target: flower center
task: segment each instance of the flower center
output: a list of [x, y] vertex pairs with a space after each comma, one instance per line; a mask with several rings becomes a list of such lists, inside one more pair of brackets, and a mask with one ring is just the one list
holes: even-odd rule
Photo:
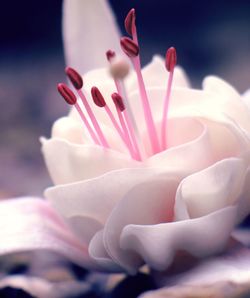
[[[147, 134], [150, 142], [152, 153], [154, 154], [167, 149], [167, 126], [168, 110], [175, 66], [177, 61], [176, 50], [172, 47], [167, 50], [166, 54], [165, 65], [166, 69], [169, 73], [167, 84], [166, 93], [164, 101], [161, 125], [161, 138], [159, 139], [157, 134], [156, 127], [142, 74], [141, 67], [140, 51], [139, 46], [135, 18], [135, 10], [131, 9], [124, 21], [126, 31], [133, 38], [127, 37], [122, 37], [120, 43], [122, 50], [130, 59], [136, 74], [139, 92], [143, 110], [144, 118], [147, 130]], [[114, 81], [117, 91], [111, 95], [119, 121], [115, 117], [100, 91], [97, 87], [93, 86], [91, 90], [92, 99], [97, 106], [104, 109], [117, 133], [127, 148], [132, 158], [139, 161], [143, 159], [145, 149], [141, 140], [134, 116], [128, 100], [124, 83], [124, 79], [129, 71], [129, 65], [123, 60], [116, 59], [116, 54], [113, 50], [108, 50], [105, 55], [110, 64], [110, 71]], [[110, 148], [108, 141], [93, 112], [85, 94], [82, 89], [83, 85], [83, 80], [79, 73], [71, 67], [66, 67], [65, 71], [76, 91], [85, 109], [85, 113], [79, 104], [75, 95], [69, 87], [62, 83], [58, 84], [58, 91], [69, 105], [74, 105], [82, 120], [84, 125], [95, 144], [106, 148]], [[84, 116], [86, 112], [88, 117]]]

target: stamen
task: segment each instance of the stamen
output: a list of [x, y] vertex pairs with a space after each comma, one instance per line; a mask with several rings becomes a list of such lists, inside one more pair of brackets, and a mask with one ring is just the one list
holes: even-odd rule
[[[74, 82], [70, 72], [70, 76], [68, 73], [66, 67], [66, 73], [74, 86], [75, 87], [77, 92], [80, 97], [87, 112], [93, 125], [100, 140], [102, 145], [107, 148], [109, 148], [109, 145], [101, 129], [93, 112], [89, 104], [85, 95], [82, 91], [81, 88], [79, 89], [74, 85], [75, 81]], [[74, 71], [75, 76], [77, 73], [78, 77], [81, 77], [79, 73], [75, 70]]]
[[124, 38], [121, 38], [121, 46], [124, 52], [130, 57], [136, 72], [140, 95], [143, 107], [145, 120], [153, 153], [156, 153], [160, 151], [160, 147], [154, 122], [153, 119], [151, 109], [148, 98], [144, 82], [141, 71], [141, 64], [139, 54], [139, 48], [137, 44], [132, 40], [126, 37], [122, 37]]
[[120, 41], [120, 43], [121, 47], [124, 52], [128, 57], [133, 58], [139, 55], [139, 48], [138, 44], [134, 42], [131, 38], [127, 37], [122, 37]]
[[91, 94], [94, 102], [97, 106], [101, 107], [105, 107], [106, 105], [106, 103], [103, 96], [102, 95], [100, 91], [97, 87], [96, 88], [95, 86], [91, 88]]
[[134, 41], [138, 44], [137, 32], [136, 27], [136, 22], [135, 24], [136, 17], [135, 10], [136, 9], [132, 8], [127, 15], [124, 22], [125, 28], [128, 34], [132, 36]]
[[65, 70], [66, 73], [74, 87], [78, 90], [82, 88], [83, 86], [83, 80], [79, 73], [77, 71], [70, 67], [66, 67]]
[[167, 139], [166, 135], [167, 127], [167, 118], [168, 114], [169, 104], [171, 93], [172, 82], [173, 82], [174, 69], [177, 62], [177, 56], [176, 51], [174, 47], [172, 47], [167, 50], [166, 55], [165, 65], [167, 70], [169, 73], [167, 85], [167, 88], [165, 97], [163, 110], [162, 123], [161, 133], [162, 145], [162, 150], [165, 150], [167, 147]]
[[117, 132], [126, 146], [128, 148], [132, 158], [135, 158], [133, 151], [131, 153], [131, 148], [130, 148], [128, 140], [126, 138], [124, 133], [117, 122], [112, 112], [106, 103], [104, 98], [100, 91], [97, 87], [93, 86], [91, 90], [92, 97], [95, 104], [100, 107], [104, 107], [107, 114], [115, 128]]
[[110, 50], [109, 49], [106, 53], [106, 57], [109, 62], [111, 62], [112, 59], [115, 58], [116, 54], [114, 51]]
[[118, 107], [118, 111], [123, 112], [125, 110], [125, 106], [123, 102], [122, 97], [117, 93], [113, 93], [111, 96], [116, 107], [117, 109]]
[[95, 144], [100, 145], [100, 143], [93, 130], [88, 122], [88, 121], [82, 111], [78, 103], [77, 104], [77, 99], [75, 95], [68, 86], [62, 83], [59, 83], [57, 86], [58, 91], [68, 104], [73, 105], [74, 105], [80, 116], [89, 133]]
[[[113, 93], [111, 96], [116, 107], [116, 108], [121, 125], [124, 132], [127, 143], [131, 154], [134, 158], [138, 160], [142, 160], [139, 149], [136, 139], [133, 126], [128, 115], [126, 109], [125, 111], [125, 106], [121, 96], [117, 93]], [[124, 118], [125, 115], [125, 120]], [[132, 143], [131, 141], [132, 138]]]
[[58, 91], [64, 99], [69, 105], [75, 105], [77, 101], [77, 99], [75, 95], [70, 88], [68, 88], [64, 83], [60, 83], [57, 85], [57, 89]]
[[128, 13], [126, 17], [124, 22], [125, 28], [128, 34], [132, 36], [133, 32], [133, 28], [135, 25], [135, 10], [133, 7]]

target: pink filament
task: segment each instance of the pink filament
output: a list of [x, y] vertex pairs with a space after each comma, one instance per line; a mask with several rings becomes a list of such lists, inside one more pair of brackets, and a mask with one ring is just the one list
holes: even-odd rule
[[161, 133], [162, 145], [162, 150], [168, 149], [167, 148], [167, 139], [166, 135], [167, 129], [167, 121], [169, 106], [169, 102], [171, 94], [171, 90], [173, 79], [174, 69], [170, 71], [169, 74], [168, 80], [166, 93], [164, 103], [162, 121]]
[[93, 112], [82, 90], [77, 90], [78, 93], [88, 114], [93, 125], [100, 140], [102, 145], [107, 148], [109, 148], [110, 147], [101, 129]]
[[[129, 116], [126, 109], [125, 109], [122, 114], [124, 114], [125, 119], [128, 131], [129, 131], [129, 134], [132, 141], [135, 152], [136, 155], [138, 160], [142, 160], [141, 154], [139, 148], [135, 134], [133, 125]], [[123, 94], [122, 89], [120, 83], [117, 79], [114, 79], [114, 80], [118, 94], [122, 97], [126, 96], [127, 95]], [[131, 140], [130, 143], [131, 145]]]
[[75, 105], [74, 105], [86, 127], [89, 133], [95, 144], [100, 145], [100, 143], [97, 137], [94, 132], [85, 116], [80, 107], [78, 103], [76, 101]]
[[116, 107], [117, 112], [122, 129], [123, 129], [124, 135], [126, 142], [128, 148], [132, 157], [132, 158], [140, 160], [139, 159], [138, 153], [134, 152], [133, 145], [129, 136], [128, 128], [127, 127], [124, 119], [123, 114], [119, 109], [120, 108]]
[[141, 71], [140, 57], [138, 56], [136, 57], [131, 59], [133, 63], [136, 72], [139, 88], [142, 103], [144, 112], [144, 115], [151, 145], [153, 153], [156, 153], [160, 152], [160, 147], [155, 126], [153, 119], [151, 110], [144, 82]]
[[[136, 158], [135, 153], [134, 155], [133, 148], [131, 147], [131, 143], [128, 139], [126, 135], [126, 132], [121, 130], [121, 129], [116, 120], [110, 109], [106, 103], [105, 107], [104, 107], [111, 121], [119, 135], [125, 144], [129, 151], [132, 158]], [[119, 112], [118, 115], [119, 117]]]

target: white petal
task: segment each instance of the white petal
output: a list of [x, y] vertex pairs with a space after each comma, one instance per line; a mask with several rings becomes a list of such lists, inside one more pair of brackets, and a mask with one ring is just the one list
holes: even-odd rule
[[[173, 87], [169, 107], [169, 117], [188, 117], [192, 116], [196, 110], [196, 115], [200, 104], [209, 100], [210, 96], [207, 92], [187, 88]], [[153, 117], [156, 122], [160, 122], [162, 119], [163, 108], [164, 104], [164, 100], [166, 91], [164, 87], [153, 87], [147, 89], [147, 92], [151, 107]], [[145, 131], [145, 123], [143, 111], [141, 103], [139, 91], [138, 90], [128, 94], [128, 98], [134, 115], [136, 120], [137, 124], [141, 131]]]
[[[160, 56], [156, 55], [157, 56], [154, 56], [151, 62], [144, 67], [143, 66], [142, 73], [145, 85], [147, 89], [153, 87], [159, 87], [157, 86], [163, 87], [166, 92], [168, 76], [169, 74], [167, 70], [166, 71], [165, 63], [164, 59]], [[187, 87], [187, 89], [190, 85], [190, 84], [186, 75], [184, 71], [180, 66], [176, 66], [174, 73], [173, 86], [183, 87]], [[129, 77], [128, 87], [128, 91], [131, 92], [137, 90], [138, 90], [138, 85], [136, 77], [136, 76], [133, 72], [133, 74], [130, 79]]]
[[[66, 140], [66, 141], [78, 144], [92, 143], [89, 136], [88, 136], [86, 131], [84, 131], [83, 126], [83, 124], [72, 117], [62, 117], [55, 121], [53, 125], [51, 134], [52, 138], [58, 138]], [[41, 142], [45, 141], [42, 138]]]
[[177, 187], [181, 178], [175, 173], [167, 172], [158, 177], [156, 177], [149, 179], [145, 182], [137, 185], [128, 192], [126, 194], [117, 204], [113, 210], [104, 228], [104, 245], [109, 255], [119, 264], [131, 273], [135, 273], [139, 266], [142, 265], [142, 259], [136, 254], [130, 253], [130, 251], [124, 251], [120, 246], [120, 234], [125, 226], [131, 224], [140, 224], [147, 225], [156, 224], [172, 220], [174, 199]]
[[239, 200], [238, 217], [238, 223], [240, 223], [246, 216], [250, 214], [250, 168], [248, 168], [245, 178], [244, 185], [242, 188]]
[[176, 222], [159, 224], [157, 225], [136, 225], [130, 224], [123, 229], [121, 236], [121, 247], [126, 250], [131, 250], [143, 257], [144, 261], [151, 267], [160, 271], [167, 269], [174, 257], [176, 251], [181, 250], [187, 251], [192, 255], [198, 257], [202, 257], [219, 252], [224, 249], [231, 233], [234, 225], [237, 212], [237, 208], [232, 206], [220, 210], [203, 217]]
[[181, 215], [183, 211], [179, 209], [181, 204], [185, 204], [190, 218], [194, 218], [206, 215], [217, 210], [236, 203], [239, 198], [245, 179], [246, 171], [246, 167], [242, 160], [233, 158], [220, 161], [210, 167], [186, 177], [181, 183], [177, 191], [175, 212], [177, 221], [183, 219]]
[[112, 49], [118, 52], [120, 51], [119, 40], [119, 31], [117, 27], [111, 10], [107, 0], [103, 0], [65, 0], [63, 7], [63, 35], [66, 59], [68, 65], [77, 69], [80, 73], [84, 73], [94, 68], [98, 68], [103, 66], [107, 63], [106, 60], [105, 54], [108, 49]]
[[239, 99], [240, 101], [240, 95], [236, 90], [235, 88], [234, 88], [228, 83], [222, 79], [218, 77], [214, 76], [207, 76], [203, 81], [203, 89], [206, 91], [219, 95], [222, 101], [226, 101], [230, 102], [232, 100]]
[[250, 108], [250, 89], [249, 89], [242, 95], [242, 99], [244, 103], [245, 103], [249, 110]]
[[110, 172], [102, 176], [92, 179], [87, 180], [80, 182], [48, 188], [45, 193], [46, 198], [50, 201], [59, 214], [62, 214], [65, 219], [70, 225], [74, 233], [79, 236], [82, 242], [88, 243], [94, 235], [106, 222], [110, 214], [120, 200], [136, 185], [152, 179], [161, 179], [161, 175], [178, 176], [182, 177], [187, 173], [171, 171], [169, 168], [165, 175], [165, 169], [155, 168], [149, 168], [145, 169], [124, 169]]
[[238, 124], [249, 131], [250, 131], [250, 127], [249, 120], [250, 114], [244, 103], [241, 98], [240, 94], [229, 84], [223, 80], [215, 76], [211, 76], [204, 79], [203, 83], [203, 87], [206, 92], [211, 93], [211, 103], [207, 102], [206, 107], [210, 113], [216, 112], [215, 113], [218, 118], [220, 111], [227, 115], [231, 118], [235, 120]]
[[94, 145], [82, 145], [72, 144], [62, 140], [54, 138], [49, 140], [43, 140], [42, 149], [45, 159], [45, 161], [53, 181], [56, 184], [60, 184], [69, 183], [96, 177], [112, 170], [131, 167], [138, 167], [140, 164], [134, 160], [132, 160], [129, 156], [110, 149], [103, 149], [103, 147]]
[[146, 180], [154, 177], [157, 178], [163, 171], [156, 168], [154, 169], [124, 169], [110, 172], [102, 176], [76, 183], [52, 187], [46, 190], [45, 195], [52, 204], [55, 209], [66, 218], [71, 219], [69, 218], [81, 217], [91, 219], [97, 221], [103, 225], [104, 225], [107, 219], [117, 202], [134, 186]]
[[213, 149], [211, 145], [209, 131], [200, 121], [193, 118], [170, 118], [168, 122], [167, 133], [167, 138], [168, 150], [162, 151], [161, 153], [154, 155], [144, 162], [146, 166], [153, 166], [178, 169], [181, 171], [189, 173], [203, 169], [213, 163], [214, 159]]
[[103, 229], [98, 232], [95, 235], [92, 239], [89, 246], [89, 253], [92, 258], [96, 261], [98, 265], [107, 271], [112, 273], [117, 272], [123, 272], [124, 270], [109, 257], [104, 246], [103, 239]]
[[91, 266], [93, 264], [88, 255], [87, 248], [78, 241], [70, 231], [66, 225], [50, 206], [46, 201], [41, 200], [34, 198], [19, 198], [0, 202], [0, 239], [1, 237], [0, 255], [2, 255], [17, 252], [33, 250], [49, 250], [63, 255], [82, 266]]

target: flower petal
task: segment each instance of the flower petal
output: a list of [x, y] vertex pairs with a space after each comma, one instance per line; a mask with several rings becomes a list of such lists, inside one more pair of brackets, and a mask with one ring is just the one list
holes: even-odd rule
[[122, 272], [124, 271], [122, 267], [121, 267], [111, 259], [107, 253], [105, 248], [103, 244], [103, 229], [102, 229], [95, 234], [91, 241], [89, 245], [89, 253], [92, 258], [96, 261], [98, 265], [107, 271], [112, 273], [117, 272]]
[[[146, 169], [125, 169], [112, 171], [94, 179], [91, 179], [75, 183], [53, 187], [46, 190], [45, 195], [47, 199], [51, 202], [53, 206], [69, 223], [72, 229], [77, 235], [81, 235], [81, 242], [88, 243], [90, 239], [98, 229], [98, 225], [104, 226], [110, 214], [118, 202], [136, 185], [152, 179], [160, 179], [162, 175], [169, 175], [183, 176], [187, 173], [177, 173], [168, 169], [167, 174], [164, 174], [165, 169], [157, 168], [148, 168]], [[87, 223], [87, 221], [90, 226], [88, 234], [85, 233], [85, 228], [80, 227]]]
[[90, 69], [102, 67], [106, 64], [105, 52], [110, 48], [120, 53], [119, 38], [119, 31], [116, 25], [115, 20], [107, 0], [73, 0], [75, 1], [68, 0], [64, 0], [63, 11], [63, 35], [66, 59], [68, 65], [77, 69], [80, 73], [84, 73]]
[[190, 218], [194, 218], [206, 215], [224, 207], [235, 204], [239, 198], [246, 175], [246, 167], [241, 159], [231, 158], [220, 161], [208, 168], [184, 178], [177, 190], [175, 214], [177, 220], [182, 220], [182, 212], [180, 205], [184, 204]]
[[0, 239], [1, 237], [0, 255], [2, 255], [17, 252], [33, 250], [49, 250], [63, 255], [73, 261], [83, 266], [91, 266], [93, 264], [88, 255], [87, 248], [78, 241], [73, 235], [59, 216], [55, 212], [46, 201], [33, 198], [19, 198], [0, 202]]
[[246, 216], [250, 214], [250, 168], [248, 168], [245, 179], [244, 184], [244, 185], [242, 188], [242, 189], [239, 200], [238, 217], [238, 218], [237, 222], [240, 223]]
[[54, 138], [54, 139], [47, 140], [43, 139], [42, 147], [42, 151], [45, 157], [45, 161], [53, 181], [56, 184], [70, 183], [82, 180], [93, 178], [115, 169], [134, 167], [138, 167], [141, 163], [132, 160], [129, 156], [110, 149], [103, 149], [103, 147], [94, 145], [80, 145], [69, 143], [63, 140]]
[[250, 131], [250, 127], [249, 120], [250, 115], [249, 111], [244, 103], [241, 98], [240, 94], [229, 84], [223, 80], [217, 77], [213, 76], [209, 76], [204, 79], [203, 84], [204, 91], [211, 94], [211, 99], [210, 104], [208, 101], [203, 107], [206, 108], [208, 113], [213, 113], [219, 118], [222, 111], [221, 117], [224, 114], [228, 115], [229, 117], [233, 119], [241, 126], [249, 131]]
[[173, 206], [177, 187], [181, 178], [177, 173], [171, 172], [170, 171], [157, 177], [146, 180], [144, 183], [138, 184], [127, 193], [117, 204], [110, 215], [104, 228], [104, 245], [109, 255], [119, 264], [125, 268], [129, 273], [135, 273], [139, 266], [142, 265], [142, 259], [136, 254], [132, 253], [129, 251], [124, 251], [120, 246], [120, 234], [125, 226], [131, 224], [137, 224], [150, 225], [173, 220]]
[[[162, 87], [166, 90], [168, 77], [169, 73], [166, 69], [164, 60], [161, 56], [155, 55], [150, 63], [143, 67], [142, 72], [143, 77], [145, 84], [146, 88], [157, 87]], [[184, 71], [180, 66], [176, 66], [174, 73], [173, 86], [184, 87], [189, 88], [190, 84], [186, 75]], [[136, 90], [138, 90], [138, 86], [137, 79], [135, 73], [133, 73], [129, 79], [128, 86], [127, 84], [128, 90], [128, 92], [132, 92]]]
[[122, 232], [120, 244], [122, 249], [132, 251], [140, 255], [149, 266], [157, 270], [162, 271], [168, 268], [174, 257], [175, 252], [179, 250], [184, 250], [197, 257], [204, 257], [221, 251], [226, 245], [234, 225], [237, 212], [237, 207], [230, 206], [205, 216], [198, 218], [169, 223], [166, 223], [154, 225], [139, 225], [131, 224], [125, 227]]
[[242, 99], [244, 103], [245, 103], [249, 110], [250, 110], [250, 89], [249, 89], [242, 95]]
[[147, 159], [145, 162], [145, 166], [153, 166], [178, 169], [184, 172], [191, 173], [202, 169], [214, 162], [213, 149], [211, 145], [209, 132], [207, 128], [200, 120], [193, 118], [170, 118], [168, 122], [167, 139], [168, 149]]
[[[51, 137], [54, 138], [58, 138], [63, 139], [69, 142], [77, 144], [91, 144], [92, 142], [86, 133], [83, 128], [83, 124], [78, 121], [72, 117], [62, 117], [55, 121], [52, 128]], [[46, 140], [45, 139], [41, 139], [41, 143], [42, 143]]]

